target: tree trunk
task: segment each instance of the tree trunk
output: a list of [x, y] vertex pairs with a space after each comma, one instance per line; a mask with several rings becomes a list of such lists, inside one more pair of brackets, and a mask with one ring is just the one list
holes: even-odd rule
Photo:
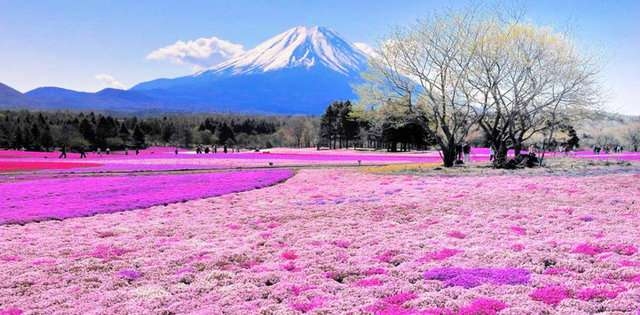
[[453, 146], [447, 147], [442, 147], [443, 161], [444, 167], [453, 167], [457, 158], [456, 146], [454, 144]]
[[522, 143], [518, 141], [517, 140], [514, 144], [514, 155], [517, 156], [521, 155], [522, 147]]
[[497, 148], [494, 148], [495, 153], [493, 163], [494, 168], [503, 168], [505, 167], [507, 163], [508, 153], [508, 149], [506, 143], [502, 142], [498, 144]]

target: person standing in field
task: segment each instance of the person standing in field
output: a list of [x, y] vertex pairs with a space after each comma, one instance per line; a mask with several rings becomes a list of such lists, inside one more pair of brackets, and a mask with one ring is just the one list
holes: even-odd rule
[[216, 154], [217, 152], [217, 145], [214, 145], [213, 148], [213, 153]]
[[107, 147], [105, 151], [107, 155], [110, 155], [110, 151], [111, 152], [109, 147]]
[[62, 158], [66, 159], [67, 158], [66, 147], [64, 144], [61, 149], [61, 152], [59, 156], [59, 159]]
[[174, 155], [178, 155], [178, 147], [175, 147], [174, 153], [176, 154]]
[[85, 153], [85, 149], [82, 145], [82, 147], [80, 147], [79, 151], [80, 155], [80, 159], [87, 158], [86, 151]]
[[97, 155], [100, 156], [101, 156], [101, 148], [98, 147], [96, 150]]
[[226, 155], [227, 151], [227, 147], [226, 143], [223, 147], [223, 151]]
[[470, 156], [471, 150], [471, 146], [469, 143], [465, 143], [463, 147], [463, 150], [464, 160], [463, 160], [465, 164], [471, 162]]

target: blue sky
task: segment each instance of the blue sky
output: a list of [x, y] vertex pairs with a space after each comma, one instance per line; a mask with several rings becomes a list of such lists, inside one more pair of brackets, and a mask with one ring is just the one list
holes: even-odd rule
[[[247, 49], [274, 35], [297, 25], [323, 25], [336, 30], [348, 40], [372, 45], [393, 26], [406, 24], [443, 7], [444, 1], [415, 0], [375, 1], [277, 1], [244, 0], [228, 1], [70, 1], [0, 0], [0, 81], [24, 92], [39, 86], [57, 86], [86, 91], [95, 91], [108, 86], [129, 87], [140, 82], [161, 77], [173, 77], [192, 73], [197, 67], [188, 63], [179, 64], [169, 58], [147, 58], [151, 52], [178, 42], [215, 37], [223, 42], [238, 44]], [[526, 18], [533, 23], [570, 31], [581, 45], [597, 55], [601, 61], [603, 84], [610, 101], [609, 108], [626, 113], [640, 114], [640, 104], [634, 95], [640, 90], [640, 1], [608, 1], [531, 0], [517, 2], [526, 9]], [[450, 2], [447, 7], [467, 6], [467, 2]]]

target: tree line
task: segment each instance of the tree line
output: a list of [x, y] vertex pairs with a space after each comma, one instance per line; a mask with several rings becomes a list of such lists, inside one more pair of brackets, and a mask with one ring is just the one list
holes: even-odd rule
[[105, 149], [118, 150], [126, 148], [142, 148], [152, 145], [167, 145], [187, 147], [198, 145], [227, 145], [251, 148], [267, 148], [273, 146], [310, 147], [315, 145], [318, 125], [315, 118], [299, 116], [261, 116], [220, 114], [214, 115], [185, 115], [150, 117], [140, 118], [135, 116], [119, 117], [99, 113], [67, 112], [60, 111], [50, 112], [42, 111], [38, 112], [19, 110], [0, 111], [0, 147], [7, 148], [48, 151], [57, 148], [66, 147], [72, 150], [88, 150]]
[[[390, 152], [420, 150], [428, 150], [438, 146], [427, 130], [423, 128], [419, 122], [409, 119], [411, 113], [406, 112], [407, 108], [402, 106], [398, 109], [394, 109], [385, 119], [369, 120], [359, 111], [359, 107], [352, 105], [350, 101], [335, 101], [327, 107], [320, 120], [320, 130], [318, 146], [332, 149], [343, 148], [361, 148], [383, 150]], [[574, 127], [569, 124], [561, 124], [554, 137], [549, 140], [547, 147], [552, 150], [557, 150], [558, 147], [576, 148], [580, 147], [580, 138]], [[465, 139], [468, 144], [478, 147], [488, 147], [492, 143], [490, 138], [481, 128], [475, 128]]]
[[318, 146], [328, 147], [332, 149], [355, 147], [377, 149], [382, 149], [391, 152], [417, 150], [426, 150], [436, 143], [418, 122], [411, 121], [400, 111], [396, 111], [394, 115], [390, 115], [383, 120], [366, 119], [359, 107], [355, 106], [349, 101], [335, 101], [327, 107], [320, 120], [320, 132]]

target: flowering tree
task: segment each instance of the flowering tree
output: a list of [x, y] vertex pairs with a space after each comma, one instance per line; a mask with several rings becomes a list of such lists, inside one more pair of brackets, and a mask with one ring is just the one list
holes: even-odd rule
[[539, 134], [544, 134], [543, 146], [551, 140], [559, 127], [580, 116], [596, 104], [598, 94], [594, 84], [597, 73], [590, 60], [581, 56], [571, 42], [562, 34], [554, 33], [547, 29], [519, 23], [501, 23], [494, 21], [487, 21], [481, 26], [482, 34], [477, 43], [478, 52], [474, 61], [471, 82], [478, 91], [485, 110], [479, 122], [496, 153], [495, 167], [504, 167], [507, 159], [507, 150], [512, 148], [519, 154], [524, 142]]
[[456, 147], [464, 140], [470, 129], [478, 120], [476, 96], [477, 92], [469, 83], [470, 65], [476, 58], [475, 44], [480, 34], [475, 26], [476, 17], [472, 14], [459, 15], [451, 13], [432, 17], [392, 33], [376, 51], [376, 57], [371, 59], [372, 70], [365, 78], [367, 83], [358, 90], [365, 106], [377, 106], [383, 116], [388, 114], [390, 109], [394, 109], [421, 126], [440, 148], [445, 167], [453, 166], [456, 159]]

